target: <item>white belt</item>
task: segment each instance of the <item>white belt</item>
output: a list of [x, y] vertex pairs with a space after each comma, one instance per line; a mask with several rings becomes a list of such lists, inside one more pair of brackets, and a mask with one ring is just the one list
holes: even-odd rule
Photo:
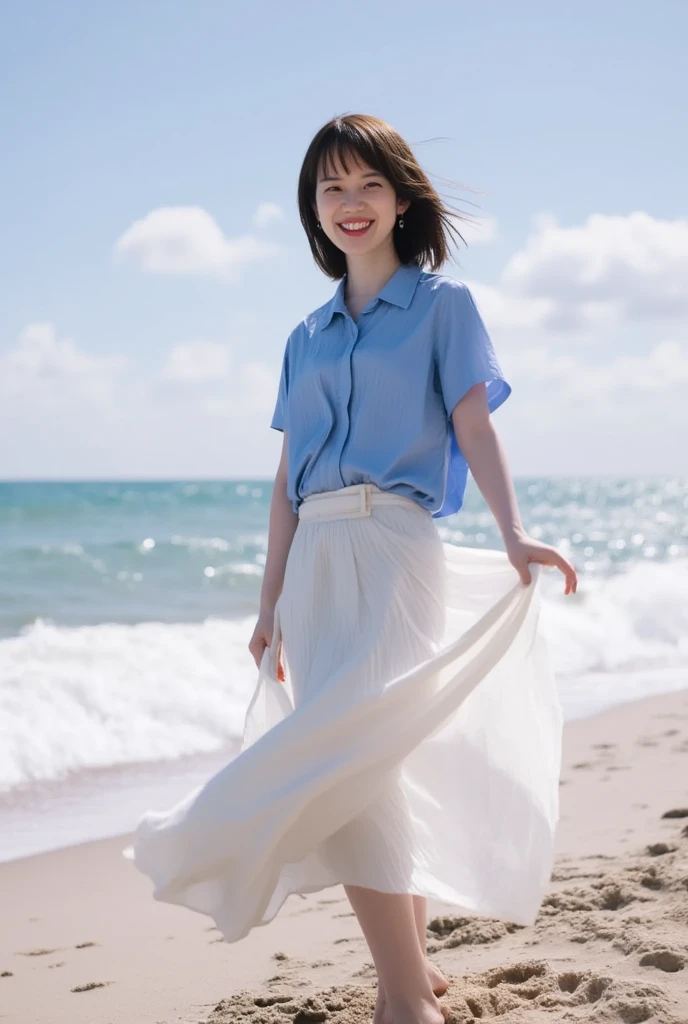
[[308, 496], [299, 504], [298, 513], [300, 520], [312, 520], [365, 517], [371, 515], [372, 507], [381, 504], [407, 505], [423, 512], [427, 511], [414, 500], [398, 493], [382, 490], [376, 484], [362, 483], [330, 491], [316, 493]]

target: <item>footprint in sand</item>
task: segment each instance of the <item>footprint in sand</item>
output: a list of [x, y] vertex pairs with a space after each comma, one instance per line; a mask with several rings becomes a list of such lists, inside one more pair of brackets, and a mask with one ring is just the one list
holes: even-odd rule
[[652, 890], [657, 891], [662, 889], [664, 884], [661, 878], [656, 873], [651, 867], [646, 874], [641, 878], [640, 883], [643, 887]]
[[317, 1024], [321, 1022], [368, 1021], [372, 1016], [375, 998], [374, 989], [357, 985], [342, 985], [329, 988], [314, 995], [307, 996], [294, 992], [277, 993], [259, 996], [243, 991], [223, 1000], [216, 1005], [206, 1024], [236, 1024], [240, 1021], [268, 1024], [291, 1021], [295, 1024]]
[[[467, 1009], [473, 1019], [499, 1018], [520, 1010], [531, 1013], [535, 1010], [555, 1010], [558, 1019], [569, 1018], [573, 1010], [576, 1021], [595, 1022], [601, 1020], [626, 1024], [639, 1024], [666, 1009], [667, 1001], [662, 990], [654, 986], [638, 986], [589, 971], [568, 971], [557, 974], [547, 962], [529, 961], [495, 968], [480, 975], [457, 979], [453, 985], [450, 1003], [457, 1020], [464, 1020]], [[667, 1019], [658, 1015], [656, 1020]]]
[[354, 972], [354, 977], [375, 977], [377, 972], [373, 963], [367, 962], [358, 971]]
[[669, 810], [662, 815], [662, 819], [682, 819], [688, 817], [688, 808], [678, 808]]
[[267, 979], [267, 985], [280, 985], [287, 982], [291, 985], [300, 988], [310, 987], [312, 983], [309, 979], [287, 974], [277, 974]]
[[547, 895], [543, 901], [540, 912], [540, 917], [548, 917], [552, 915], [585, 912], [591, 912], [595, 910], [618, 911], [633, 903], [638, 898], [626, 887], [621, 885], [614, 880], [604, 878], [588, 887], [568, 888]]
[[665, 855], [672, 852], [676, 852], [677, 846], [671, 846], [663, 842], [656, 842], [658, 843], [651, 844], [647, 846], [647, 852], [653, 857]]
[[[623, 981], [589, 971], [556, 972], [546, 961], [529, 960], [491, 969], [480, 974], [465, 974], [449, 977], [450, 989], [443, 1002], [448, 1012], [447, 1019], [465, 1022], [477, 1020], [510, 1019], [515, 1015], [554, 1011], [557, 1019], [574, 1019], [582, 1024], [595, 1024], [602, 1019], [612, 1024], [640, 1024], [651, 1019], [666, 1021], [673, 1020], [669, 1012], [669, 999], [661, 987], [652, 984]], [[375, 998], [375, 987], [356, 985], [338, 985], [306, 996], [294, 991], [260, 995], [242, 991], [216, 1004], [206, 1024], [234, 1024], [244, 1021], [254, 1024], [279, 1024], [288, 1020], [298, 1024], [341, 1024], [370, 1020]]]
[[653, 967], [665, 972], [674, 973], [684, 969], [685, 965], [685, 958], [681, 955], [673, 951], [664, 949], [648, 953], [642, 956], [639, 962], [640, 966], [648, 966]]
[[112, 982], [90, 982], [83, 985], [74, 987], [70, 991], [73, 993], [79, 993], [93, 990], [94, 989], [107, 986], [113, 984]]
[[496, 942], [517, 930], [519, 926], [498, 920], [482, 918], [472, 918], [449, 916], [440, 916], [431, 920], [427, 926], [428, 934], [437, 941], [427, 948], [429, 952], [436, 952], [441, 949], [449, 949], [464, 945], [472, 945], [485, 944]]

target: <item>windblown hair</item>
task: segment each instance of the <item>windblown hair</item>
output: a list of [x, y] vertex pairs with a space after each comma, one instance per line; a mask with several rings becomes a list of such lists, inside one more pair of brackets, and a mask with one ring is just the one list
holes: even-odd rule
[[470, 222], [464, 214], [452, 212], [443, 202], [416, 159], [410, 147], [390, 124], [371, 115], [349, 114], [333, 118], [320, 129], [311, 141], [303, 161], [298, 182], [298, 204], [300, 216], [315, 262], [330, 278], [341, 279], [346, 272], [346, 256], [317, 225], [317, 215], [314, 208], [318, 176], [321, 171], [329, 173], [336, 159], [349, 174], [348, 158], [363, 162], [386, 177], [395, 189], [397, 199], [410, 201], [410, 205], [403, 215], [404, 228], [400, 229], [397, 221], [393, 230], [393, 241], [401, 263], [428, 266], [432, 272], [438, 271], [450, 255], [449, 239], [457, 236], [465, 244], [464, 238], [451, 222], [452, 217]]

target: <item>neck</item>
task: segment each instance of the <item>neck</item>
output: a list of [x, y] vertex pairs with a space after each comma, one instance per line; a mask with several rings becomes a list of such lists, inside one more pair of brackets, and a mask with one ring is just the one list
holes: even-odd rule
[[364, 304], [371, 298], [377, 294], [402, 264], [390, 239], [390, 245], [382, 252], [375, 250], [369, 253], [358, 256], [347, 255], [347, 276], [344, 299], [348, 303]]

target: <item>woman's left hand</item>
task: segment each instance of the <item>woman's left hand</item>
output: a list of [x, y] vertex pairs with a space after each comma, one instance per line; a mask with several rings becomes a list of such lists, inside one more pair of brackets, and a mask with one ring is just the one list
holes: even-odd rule
[[529, 563], [533, 562], [548, 566], [554, 566], [562, 571], [565, 577], [565, 595], [576, 593], [577, 585], [577, 574], [573, 565], [556, 549], [522, 534], [515, 537], [505, 544], [506, 552], [510, 562], [517, 570], [524, 585], [529, 585], [532, 579], [531, 574], [527, 567]]

